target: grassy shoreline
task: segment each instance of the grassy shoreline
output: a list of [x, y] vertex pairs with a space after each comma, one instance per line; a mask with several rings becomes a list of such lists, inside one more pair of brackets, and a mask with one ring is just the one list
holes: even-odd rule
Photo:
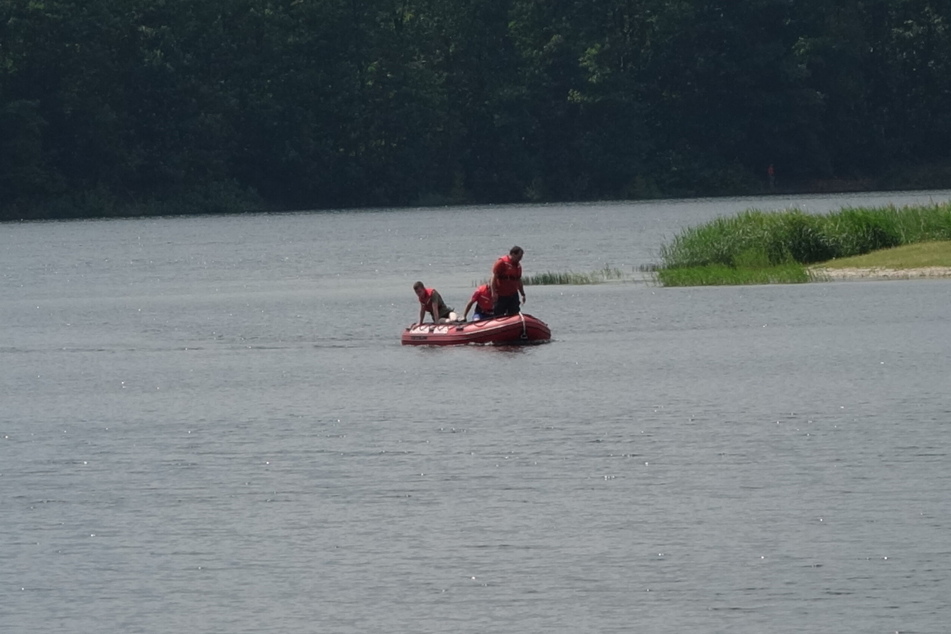
[[815, 280], [822, 281], [871, 279], [909, 279], [951, 277], [951, 241], [935, 241], [902, 246], [852, 257], [833, 260], [809, 267], [809, 273]]
[[[859, 268], [907, 268], [944, 266], [951, 242], [951, 202], [904, 207], [846, 208], [824, 215], [811, 215], [798, 210], [771, 212], [749, 210], [732, 217], [719, 218], [707, 224], [686, 229], [670, 243], [661, 248], [662, 264], [655, 273], [656, 280], [663, 286], [729, 285], [773, 283], [798, 283], [826, 279], [819, 270], [837, 266], [848, 267], [847, 258], [869, 255], [865, 265], [855, 264]], [[897, 254], [888, 252], [901, 247], [907, 249]]]

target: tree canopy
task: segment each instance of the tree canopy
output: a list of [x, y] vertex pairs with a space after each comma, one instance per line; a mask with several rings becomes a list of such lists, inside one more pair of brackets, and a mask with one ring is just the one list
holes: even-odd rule
[[951, 186], [951, 0], [561, 0], [43, 0], [0, 0], [0, 218], [385, 206], [459, 202], [557, 201], [751, 193], [767, 189], [766, 166], [774, 164], [779, 186], [800, 186], [837, 179], [909, 186]]

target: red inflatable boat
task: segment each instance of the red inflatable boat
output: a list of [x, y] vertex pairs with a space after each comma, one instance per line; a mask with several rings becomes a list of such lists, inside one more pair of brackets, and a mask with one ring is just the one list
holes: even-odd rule
[[547, 324], [531, 315], [522, 313], [514, 315], [471, 322], [453, 322], [445, 324], [415, 324], [405, 329], [401, 337], [402, 345], [425, 345], [430, 346], [476, 344], [513, 345], [545, 343], [551, 339], [551, 333]]

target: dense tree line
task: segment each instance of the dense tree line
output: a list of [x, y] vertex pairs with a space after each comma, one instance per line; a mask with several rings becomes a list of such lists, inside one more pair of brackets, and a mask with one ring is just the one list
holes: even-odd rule
[[779, 186], [829, 179], [859, 179], [927, 186], [951, 185], [951, 0], [291, 0], [0, 0], [0, 218], [148, 212], [425, 204], [429, 202], [503, 202], [721, 194], [762, 191], [768, 164], [775, 164]]

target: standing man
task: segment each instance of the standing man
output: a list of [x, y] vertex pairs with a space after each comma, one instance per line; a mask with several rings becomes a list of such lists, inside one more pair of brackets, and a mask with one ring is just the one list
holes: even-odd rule
[[508, 255], [498, 259], [492, 268], [491, 290], [494, 303], [494, 315], [498, 317], [518, 314], [520, 310], [519, 295], [523, 304], [526, 300], [522, 279], [522, 270], [520, 264], [524, 251], [520, 246], [513, 246]]

